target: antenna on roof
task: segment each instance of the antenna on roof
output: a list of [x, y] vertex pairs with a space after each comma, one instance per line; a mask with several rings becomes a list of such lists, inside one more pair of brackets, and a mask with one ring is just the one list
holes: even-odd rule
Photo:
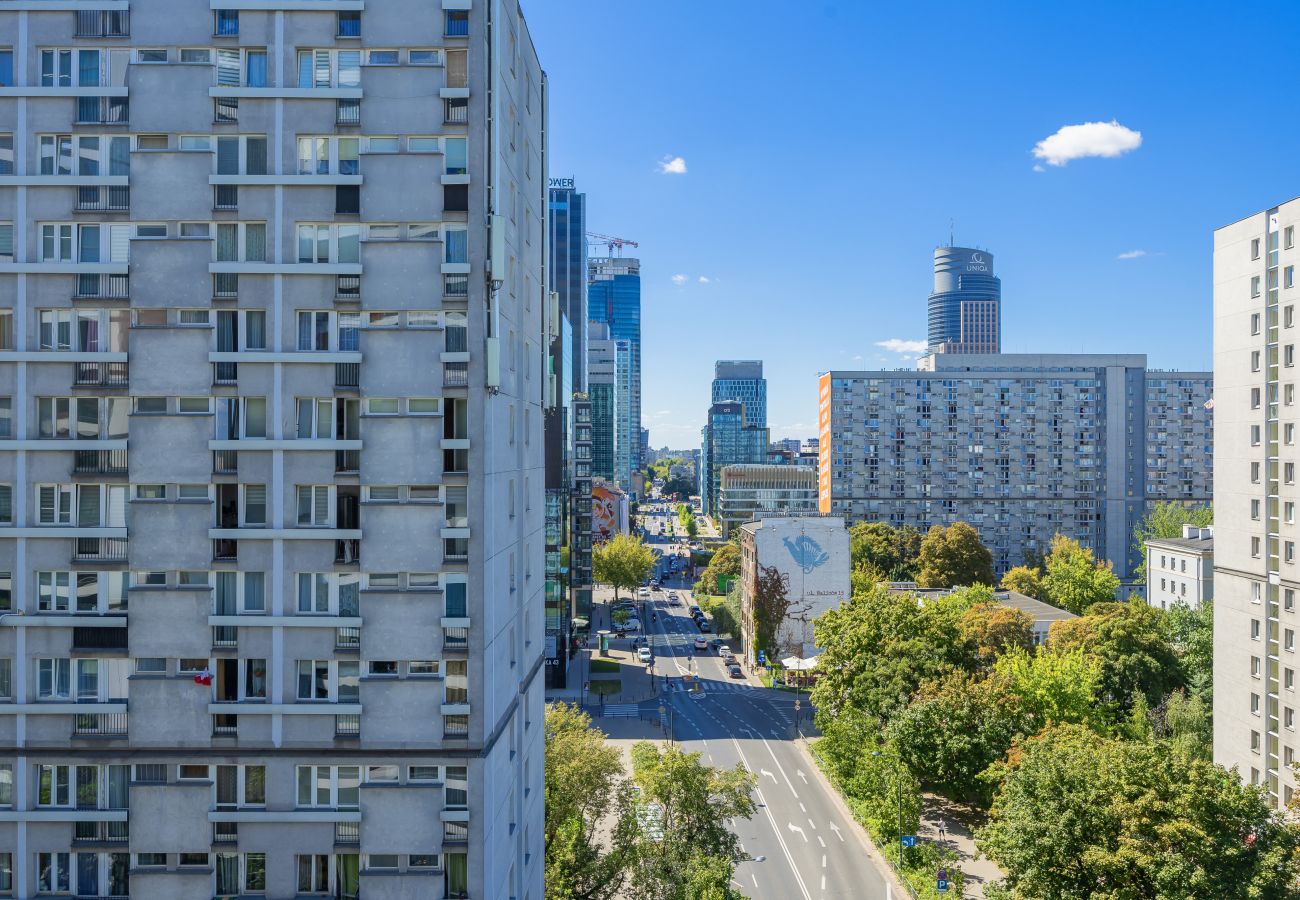
[[949, 246], [955, 246], [954, 227], [954, 220], [950, 218], [950, 242]]

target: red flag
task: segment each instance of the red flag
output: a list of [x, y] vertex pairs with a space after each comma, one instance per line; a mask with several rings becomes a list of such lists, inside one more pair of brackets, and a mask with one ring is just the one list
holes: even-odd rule
[[194, 683], [205, 686], [210, 686], [213, 681], [213, 673], [209, 670], [205, 669], [203, 672], [197, 673], [194, 677]]

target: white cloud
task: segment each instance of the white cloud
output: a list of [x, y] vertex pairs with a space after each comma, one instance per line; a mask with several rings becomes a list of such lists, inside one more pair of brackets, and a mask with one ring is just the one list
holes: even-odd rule
[[865, 358], [860, 354], [852, 356], [852, 361], [861, 361]]
[[1047, 171], [1042, 165], [1036, 164], [1031, 168], [1035, 172], [1041, 173]]
[[666, 156], [658, 165], [658, 171], [662, 174], [686, 174], [687, 170], [686, 162], [683, 157], [679, 156], [674, 157]]
[[918, 353], [924, 351], [927, 347], [926, 341], [920, 340], [908, 340], [896, 338], [892, 338], [882, 341], [876, 342], [876, 345], [892, 352], [899, 353]]
[[679, 273], [671, 276], [671, 281], [676, 285], [680, 286], [685, 284], [689, 280], [687, 275]]
[[1147, 251], [1140, 249], [1136, 249], [1118, 254], [1117, 259], [1122, 260], [1130, 260], [1139, 258], [1147, 255]]
[[713, 280], [707, 276], [700, 275], [697, 281], [701, 284], [710, 284]]
[[1075, 159], [1090, 157], [1114, 158], [1141, 147], [1142, 137], [1140, 132], [1132, 130], [1113, 120], [1109, 122], [1094, 122], [1065, 126], [1036, 144], [1032, 151], [1035, 158], [1043, 160], [1049, 165], [1060, 167]]

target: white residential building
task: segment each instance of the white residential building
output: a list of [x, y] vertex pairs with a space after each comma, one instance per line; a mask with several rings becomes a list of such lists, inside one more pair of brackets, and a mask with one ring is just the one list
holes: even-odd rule
[[1146, 599], [1150, 605], [1168, 609], [1180, 603], [1196, 609], [1202, 602], [1213, 600], [1213, 529], [1186, 525], [1181, 538], [1153, 539], [1146, 541]]

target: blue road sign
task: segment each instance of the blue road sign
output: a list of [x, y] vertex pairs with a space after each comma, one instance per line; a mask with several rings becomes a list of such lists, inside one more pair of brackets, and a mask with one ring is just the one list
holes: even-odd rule
[[916, 842], [917, 840], [915, 835], [902, 835], [900, 839], [901, 845], [906, 848], [911, 848], [916, 846]]
[[758, 661], [760, 665], [764, 665], [766, 662], [766, 656], [765, 651], [761, 650], [758, 653]]
[[938, 879], [936, 883], [936, 890], [939, 892], [947, 892], [949, 889], [949, 881], [942, 879]]

